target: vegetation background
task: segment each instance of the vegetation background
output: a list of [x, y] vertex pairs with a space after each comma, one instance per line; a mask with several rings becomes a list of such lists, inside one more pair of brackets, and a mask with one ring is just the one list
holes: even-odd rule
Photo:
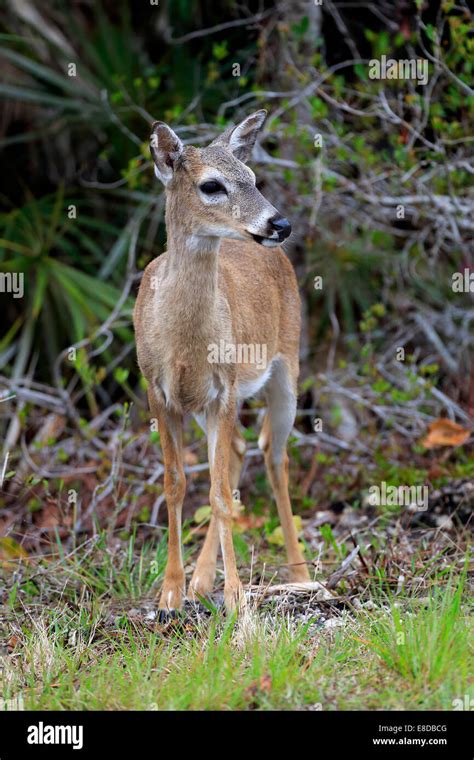
[[[157, 2], [9, 0], [0, 11], [1, 176], [0, 273], [24, 273], [24, 298], [1, 293], [0, 379], [3, 450], [0, 502], [0, 602], [5, 604], [5, 692], [9, 699], [21, 692], [32, 706], [103, 706], [254, 707], [310, 705], [363, 706], [361, 696], [348, 697], [351, 657], [359, 657], [371, 705], [403, 706], [402, 687], [390, 679], [380, 694], [380, 662], [394, 678], [413, 679], [405, 697], [412, 706], [448, 706], [467, 689], [467, 627], [461, 600], [471, 560], [465, 559], [474, 496], [473, 417], [474, 413], [473, 280], [473, 24], [466, 0], [409, 0], [370, 2], [223, 2], [212, 5], [191, 0]], [[155, 626], [151, 610], [123, 612], [126, 601], [153, 597], [163, 573], [166, 527], [158, 433], [150, 430], [143, 383], [137, 368], [131, 320], [133, 300], [144, 266], [165, 249], [164, 195], [152, 172], [148, 144], [151, 121], [166, 120], [187, 144], [204, 145], [226, 126], [262, 106], [270, 113], [253, 161], [260, 189], [288, 215], [295, 231], [285, 248], [297, 271], [303, 303], [299, 414], [291, 441], [292, 497], [307, 556], [316, 576], [338, 595], [333, 601], [286, 596], [265, 619], [268, 647], [257, 655], [258, 628], [242, 642], [242, 631], [214, 629], [221, 646], [213, 661], [218, 678], [209, 686], [209, 634], [187, 642], [159, 697], [131, 688], [157, 660], [165, 664], [177, 641], [165, 637], [153, 655], [130, 625]], [[236, 547], [243, 570], [257, 586], [285, 576], [278, 524], [256, 445], [262, 405], [250, 401], [240, 413], [249, 448], [236, 515]], [[209, 519], [206, 447], [191, 421], [185, 438], [188, 485], [185, 532], [189, 564], [193, 562]], [[322, 616], [320, 604], [328, 604], [327, 620], [340, 620], [368, 602], [383, 605], [385, 618], [364, 619], [355, 637], [343, 633], [321, 661], [313, 628], [291, 636], [274, 628], [282, 611], [303, 626]], [[408, 79], [370, 79], [369, 61], [382, 58], [427, 60], [429, 79], [425, 86]], [[427, 486], [429, 506], [368, 503], [368, 488], [384, 482], [392, 486]], [[426, 600], [437, 585], [447, 592], [411, 619], [412, 642], [402, 651], [396, 637], [404, 632], [392, 594]], [[194, 679], [207, 685], [200, 691], [180, 682], [180, 657], [192, 657], [206, 664]], [[125, 638], [104, 662], [103, 683], [89, 668], [110, 644], [111, 629]], [[114, 696], [105, 688], [114, 667], [121, 674], [124, 660], [135, 671]], [[348, 680], [322, 687], [337, 656]], [[459, 670], [456, 676], [439, 650], [448, 643]], [[452, 288], [456, 272], [463, 276], [464, 289]], [[31, 623], [31, 608], [38, 612], [38, 631]]]

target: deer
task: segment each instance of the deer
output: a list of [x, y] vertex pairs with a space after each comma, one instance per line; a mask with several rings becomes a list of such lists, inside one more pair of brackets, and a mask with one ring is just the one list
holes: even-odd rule
[[[259, 109], [235, 126], [228, 127], [206, 147], [186, 146], [166, 122], [153, 122], [150, 143], [155, 175], [165, 186], [166, 251], [152, 260], [144, 270], [133, 312], [138, 364], [147, 382], [147, 395], [152, 416], [157, 422], [164, 466], [164, 492], [168, 515], [168, 556], [158, 608], [160, 620], [179, 614], [185, 598], [197, 602], [213, 592], [220, 546], [224, 569], [224, 605], [229, 614], [245, 608], [245, 595], [238, 573], [232, 535], [233, 492], [238, 486], [247, 444], [239, 429], [238, 412], [242, 401], [257, 395], [265, 400], [265, 415], [257, 445], [262, 451], [283, 532], [291, 583], [307, 583], [311, 578], [298, 541], [289, 494], [287, 441], [295, 420], [299, 367], [300, 301], [295, 270], [280, 245], [291, 235], [291, 223], [257, 190], [255, 173], [246, 165], [268, 112]], [[190, 412], [206, 432], [209, 464], [211, 518], [186, 596], [181, 534], [185, 481], [183, 458], [183, 419]], [[257, 362], [231, 351], [210, 362], [210, 346], [265, 346], [266, 362]]]

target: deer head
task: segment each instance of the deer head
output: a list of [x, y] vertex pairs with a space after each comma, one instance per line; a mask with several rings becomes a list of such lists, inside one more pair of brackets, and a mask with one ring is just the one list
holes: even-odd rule
[[150, 145], [156, 175], [166, 187], [167, 210], [167, 226], [178, 226], [194, 238], [232, 238], [242, 240], [253, 240], [264, 246], [273, 247], [284, 241], [291, 234], [291, 225], [256, 188], [254, 172], [245, 164], [251, 155], [257, 136], [265, 121], [267, 111], [259, 110], [249, 116], [236, 126], [229, 127], [207, 147], [201, 149], [191, 146], [185, 146], [172, 129], [164, 122], [158, 121], [153, 124]]

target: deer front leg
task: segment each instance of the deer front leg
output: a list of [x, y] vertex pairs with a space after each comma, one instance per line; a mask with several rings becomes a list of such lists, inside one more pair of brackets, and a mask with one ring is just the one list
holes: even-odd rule
[[[216, 516], [212, 514], [204, 543], [198, 558], [188, 591], [189, 598], [195, 601], [201, 596], [209, 595], [212, 591], [216, 574], [216, 566], [219, 543], [219, 535]], [[229, 477], [231, 492], [238, 488], [240, 476], [245, 455], [245, 442], [236, 425], [235, 424], [230, 454]]]
[[224, 410], [213, 404], [208, 411], [207, 420], [207, 426], [209, 458], [211, 481], [210, 502], [220, 541], [225, 574], [224, 597], [226, 608], [230, 612], [244, 605], [245, 599], [242, 586], [237, 572], [232, 533], [232, 497], [229, 474], [231, 450], [235, 419], [235, 404], [232, 400]]
[[181, 609], [185, 588], [185, 576], [182, 556], [181, 537], [181, 525], [182, 507], [185, 491], [185, 479], [182, 454], [182, 420], [180, 416], [169, 412], [158, 405], [153, 398], [150, 398], [150, 406], [158, 421], [158, 426], [163, 453], [164, 465], [164, 490], [168, 513], [168, 556], [163, 585], [159, 605], [159, 610], [168, 612]]

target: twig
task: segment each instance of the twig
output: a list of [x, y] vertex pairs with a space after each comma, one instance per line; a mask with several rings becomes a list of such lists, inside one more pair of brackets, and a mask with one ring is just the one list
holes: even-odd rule
[[342, 578], [347, 572], [349, 568], [360, 551], [360, 547], [357, 545], [343, 561], [338, 569], [333, 573], [329, 577], [326, 582], [327, 589], [332, 589], [336, 587]]

